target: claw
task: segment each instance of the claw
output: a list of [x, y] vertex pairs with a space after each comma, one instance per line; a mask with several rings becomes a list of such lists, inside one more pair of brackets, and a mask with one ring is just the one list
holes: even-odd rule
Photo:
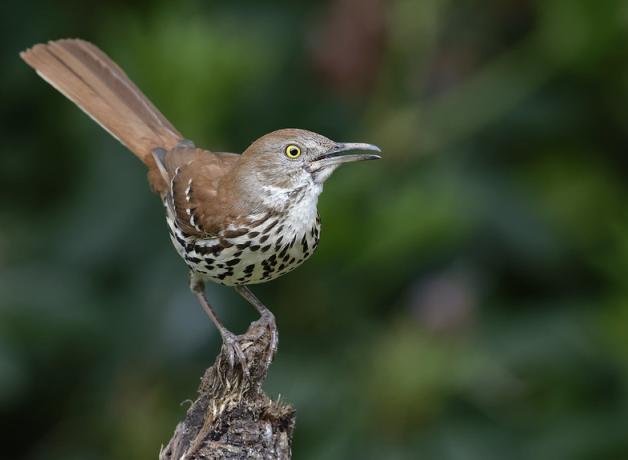
[[266, 364], [269, 367], [277, 350], [278, 344], [278, 333], [274, 315], [272, 313], [250, 290], [246, 285], [240, 285], [235, 287], [236, 291], [248, 301], [253, 306], [254, 306], [261, 316], [258, 321], [265, 323], [269, 330], [270, 336], [269, 351]]
[[232, 369], [235, 368], [235, 359], [238, 359], [244, 379], [249, 379], [249, 371], [247, 361], [236, 336], [232, 333], [224, 329], [221, 333], [223, 341], [223, 348], [229, 365]]

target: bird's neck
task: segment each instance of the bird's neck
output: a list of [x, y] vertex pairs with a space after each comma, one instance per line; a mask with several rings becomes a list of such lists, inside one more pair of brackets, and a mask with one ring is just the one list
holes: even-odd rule
[[239, 196], [242, 206], [249, 213], [268, 211], [273, 211], [279, 213], [295, 213], [304, 219], [316, 219], [318, 198], [323, 188], [321, 183], [315, 183], [310, 174], [305, 173], [283, 178], [279, 181], [272, 181], [264, 174], [259, 171], [251, 171], [251, 173], [239, 174], [234, 196]]

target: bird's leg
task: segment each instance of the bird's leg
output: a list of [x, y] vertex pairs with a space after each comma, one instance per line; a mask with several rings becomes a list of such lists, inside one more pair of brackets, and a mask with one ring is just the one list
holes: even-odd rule
[[271, 335], [271, 339], [270, 343], [271, 351], [269, 355], [269, 364], [277, 350], [278, 344], [278, 333], [274, 315], [252, 292], [247, 286], [242, 285], [240, 286], [235, 286], [235, 290], [251, 304], [260, 314], [262, 319], [267, 325]]
[[204, 283], [193, 274], [191, 274], [190, 288], [197, 298], [204, 310], [220, 332], [225, 350], [230, 366], [234, 368], [236, 356], [240, 364], [244, 375], [248, 378], [248, 366], [243, 352], [236, 336], [226, 328], [218, 318], [215, 312], [207, 300], [204, 291]]

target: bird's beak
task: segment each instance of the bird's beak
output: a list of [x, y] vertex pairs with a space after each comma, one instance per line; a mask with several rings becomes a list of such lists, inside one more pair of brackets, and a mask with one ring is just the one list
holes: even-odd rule
[[311, 162], [311, 167], [313, 171], [319, 170], [331, 166], [337, 166], [344, 163], [366, 160], [374, 160], [382, 158], [379, 154], [369, 153], [361, 153], [345, 154], [344, 152], [357, 150], [368, 151], [381, 152], [381, 149], [375, 145], [363, 143], [337, 143], [329, 150]]

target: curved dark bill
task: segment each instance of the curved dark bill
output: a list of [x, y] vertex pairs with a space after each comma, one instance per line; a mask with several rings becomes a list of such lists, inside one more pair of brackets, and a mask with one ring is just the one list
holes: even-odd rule
[[370, 153], [365, 153], [345, 154], [345, 152], [358, 150], [365, 151], [370, 151], [381, 152], [381, 149], [375, 145], [363, 143], [337, 143], [329, 151], [315, 159], [312, 164], [316, 169], [327, 166], [336, 165], [349, 162], [380, 159], [382, 155]]

